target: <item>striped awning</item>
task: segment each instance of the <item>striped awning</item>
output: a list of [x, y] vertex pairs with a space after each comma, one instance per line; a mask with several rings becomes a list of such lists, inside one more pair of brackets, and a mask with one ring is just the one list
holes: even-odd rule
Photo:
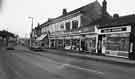
[[40, 41], [44, 39], [47, 35], [48, 34], [44, 34], [42, 35], [35, 40]]

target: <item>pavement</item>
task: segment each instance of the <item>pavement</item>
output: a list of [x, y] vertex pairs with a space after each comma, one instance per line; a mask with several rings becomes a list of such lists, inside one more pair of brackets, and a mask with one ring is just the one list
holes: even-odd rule
[[[115, 57], [107, 56], [99, 56], [91, 54], [81, 53], [76, 53], [78, 52], [64, 50], [58, 49], [44, 49], [44, 51], [46, 51], [56, 54], [62, 55], [66, 55], [70, 56], [75, 57], [86, 59], [90, 59], [91, 60], [105, 62], [113, 64], [117, 64], [127, 66], [131, 66], [135, 67], [135, 60], [131, 60], [124, 58]], [[16, 49], [24, 51], [30, 51], [28, 52], [32, 51], [28, 49], [28, 48], [20, 46], [16, 46], [15, 49], [18, 50]], [[42, 50], [42, 52], [35, 53], [37, 54], [41, 54], [40, 55], [44, 54]], [[36, 52], [32, 52], [30, 53], [34, 53]]]
[[0, 79], [8, 79], [7, 74], [5, 70], [4, 61], [5, 61], [4, 58], [3, 54], [1, 54], [6, 52], [4, 50], [3, 52], [4, 46], [1, 45], [0, 48]]

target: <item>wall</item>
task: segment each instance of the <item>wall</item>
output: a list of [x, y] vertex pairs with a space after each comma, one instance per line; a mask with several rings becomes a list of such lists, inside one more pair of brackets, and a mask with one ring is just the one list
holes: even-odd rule
[[[60, 31], [65, 31], [66, 30], [65, 25], [66, 22], [70, 22], [71, 24], [70, 29], [72, 29], [72, 21], [74, 20], [78, 20], [78, 27], [82, 26], [81, 25], [81, 14], [78, 14], [80, 15], [70, 17], [70, 19], [68, 16], [68, 19], [63, 19], [63, 21], [58, 21], [60, 22], [49, 24], [51, 25], [46, 26], [41, 29], [41, 33], [48, 32], [48, 30], [51, 34], [52, 33]], [[64, 26], [64, 28], [61, 28], [62, 23]]]

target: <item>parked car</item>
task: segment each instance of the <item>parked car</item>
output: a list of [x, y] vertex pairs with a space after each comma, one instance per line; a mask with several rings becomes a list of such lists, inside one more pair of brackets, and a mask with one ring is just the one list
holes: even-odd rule
[[65, 46], [66, 51], [67, 50], [70, 50], [71, 48], [71, 46]]

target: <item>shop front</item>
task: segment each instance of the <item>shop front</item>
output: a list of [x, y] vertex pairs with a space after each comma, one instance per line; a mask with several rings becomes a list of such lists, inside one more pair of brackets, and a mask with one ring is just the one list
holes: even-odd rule
[[101, 34], [100, 35], [101, 38], [98, 40], [101, 41], [100, 46], [101, 46], [101, 50], [102, 54], [108, 55], [110, 56], [114, 56], [128, 58], [129, 53], [130, 49], [130, 38], [131, 26], [120, 26], [116, 27], [113, 27], [100, 29]]
[[64, 38], [62, 39], [63, 38], [60, 38], [56, 39], [56, 48], [64, 48], [64, 44], [63, 41], [64, 43]]
[[64, 48], [64, 37], [58, 37], [54, 36], [56, 37], [50, 37], [49, 40], [49, 47], [52, 48]]
[[72, 50], [74, 50], [79, 51], [80, 49], [80, 36], [73, 36], [72, 39]]
[[86, 27], [83, 27], [81, 30], [82, 39], [81, 40], [81, 46], [82, 50], [87, 52], [90, 53], [97, 53], [97, 49], [98, 39], [98, 30], [96, 25], [90, 25]]
[[97, 53], [97, 47], [98, 35], [86, 35], [86, 39], [87, 51], [91, 53]]
[[71, 37], [70, 36], [66, 36], [64, 40], [64, 49], [71, 50], [71, 42], [72, 44]]
[[48, 47], [52, 48], [55, 48], [55, 39], [50, 39], [49, 44], [51, 45]]

